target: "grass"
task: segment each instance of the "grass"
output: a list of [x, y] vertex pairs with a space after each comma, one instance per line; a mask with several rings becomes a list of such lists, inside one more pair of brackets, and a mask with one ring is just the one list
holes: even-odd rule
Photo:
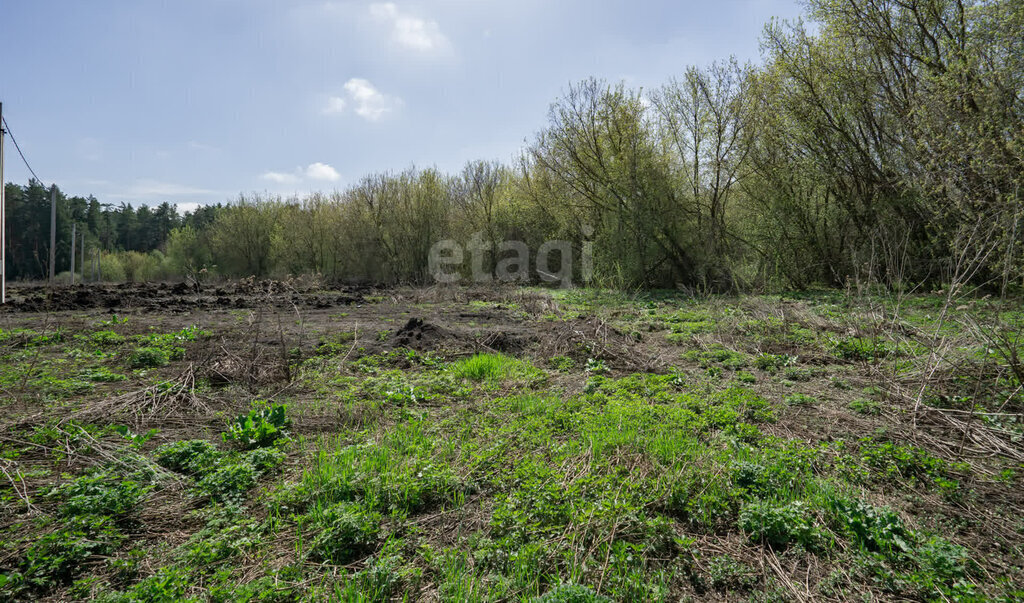
[[[255, 337], [234, 339], [237, 356], [254, 364], [291, 362], [292, 382], [205, 382], [200, 371], [191, 392], [151, 405], [153, 393], [138, 396], [132, 423], [74, 419], [94, 404], [146, 390], [209, 357], [205, 339], [242, 337], [231, 314], [203, 328], [174, 326], [140, 332], [138, 321], [68, 322], [56, 328], [13, 326], [0, 333], [0, 396], [15, 420], [0, 434], [0, 459], [8, 479], [1, 488], [0, 597], [9, 600], [59, 599], [269, 601], [356, 600], [630, 601], [814, 599], [978, 600], [1021, 597], [1024, 526], [1020, 521], [1023, 465], [1012, 450], [973, 437], [1018, 439], [1024, 431], [1013, 415], [1023, 407], [1004, 357], [978, 353], [968, 331], [949, 331], [963, 349], [955, 362], [930, 371], [924, 413], [902, 396], [928, 369], [928, 351], [900, 334], [936, 311], [933, 303], [910, 304], [904, 330], [878, 330], [871, 307], [848, 306], [840, 296], [687, 300], [670, 291], [636, 296], [559, 290], [533, 315], [522, 299], [470, 303], [465, 332], [473, 333], [498, 309], [511, 307], [537, 334], [532, 346], [513, 352], [481, 352], [472, 334], [446, 350], [390, 349], [374, 335], [405, 307], [381, 303], [345, 317], [324, 313], [324, 330], [300, 342], [297, 330], [279, 333], [262, 349]], [[580, 321], [596, 315], [602, 322], [592, 335], [570, 341], [552, 334], [564, 324], [581, 333]], [[972, 421], [970, 431], [952, 432], [954, 423], [934, 423], [938, 410]], [[160, 362], [133, 362], [143, 350], [157, 350]], [[431, 308], [461, 308], [436, 299]]]

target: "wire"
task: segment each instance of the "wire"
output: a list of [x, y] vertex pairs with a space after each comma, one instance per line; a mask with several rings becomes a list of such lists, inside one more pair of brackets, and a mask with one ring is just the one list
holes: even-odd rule
[[43, 182], [36, 174], [28, 162], [9, 127], [5, 117], [2, 120], [3, 125], [7, 134], [10, 135], [12, 141], [19, 155], [24, 163], [37, 182], [39, 182], [42, 186]]

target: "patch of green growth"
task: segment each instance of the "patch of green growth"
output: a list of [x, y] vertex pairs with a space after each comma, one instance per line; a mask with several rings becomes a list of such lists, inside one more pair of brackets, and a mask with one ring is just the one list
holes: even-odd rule
[[128, 367], [135, 369], [155, 368], [165, 366], [170, 363], [170, 357], [167, 351], [159, 347], [148, 346], [138, 348], [128, 357]]
[[199, 476], [210, 472], [222, 457], [222, 453], [217, 449], [215, 445], [205, 440], [183, 440], [162, 445], [153, 452], [158, 465], [176, 472], [193, 476]]
[[897, 351], [891, 343], [877, 338], [859, 337], [850, 336], [850, 337], [833, 338], [830, 343], [832, 351], [836, 357], [845, 360], [870, 362], [890, 357]]
[[807, 503], [800, 501], [795, 501], [785, 505], [769, 502], [751, 502], [742, 507], [739, 517], [739, 526], [752, 540], [778, 548], [784, 548], [791, 545], [798, 544], [809, 550], [817, 549], [823, 544], [825, 537]]
[[588, 358], [584, 369], [586, 373], [594, 375], [603, 375], [611, 372], [606, 363], [603, 359]]
[[236, 462], [234, 463], [223, 463], [217, 466], [198, 481], [196, 485], [196, 491], [203, 496], [207, 496], [213, 501], [231, 505], [239, 505], [243, 503], [247, 493], [256, 483], [259, 473], [252, 465], [246, 462]]
[[245, 414], [239, 415], [228, 427], [222, 437], [225, 442], [232, 442], [244, 449], [249, 449], [270, 446], [283, 439], [288, 437], [291, 424], [291, 419], [287, 417], [287, 405], [256, 401], [252, 410]]
[[864, 398], [858, 398], [849, 403], [849, 408], [855, 412], [866, 415], [877, 415], [881, 414], [881, 407], [878, 401]]
[[91, 333], [88, 338], [91, 343], [99, 347], [114, 347], [123, 344], [127, 338], [111, 330], [102, 330]]
[[454, 475], [452, 465], [435, 457], [442, 452], [434, 449], [439, 444], [428, 437], [419, 421], [399, 425], [377, 444], [356, 446], [348, 445], [333, 451], [320, 451], [315, 458], [315, 465], [305, 470], [298, 482], [284, 484], [272, 497], [272, 507], [281, 511], [296, 512], [315, 507], [325, 508], [340, 502], [359, 502], [365, 506], [382, 512], [414, 513], [442, 504], [453, 504], [462, 500], [469, 487]]
[[858, 456], [854, 459], [848, 457], [840, 466], [850, 480], [861, 481], [872, 478], [897, 483], [906, 483], [910, 485], [920, 485], [936, 489], [948, 497], [954, 498], [961, 495], [960, 475], [969, 473], [970, 469], [969, 465], [945, 461], [917, 447], [902, 445], [886, 441], [877, 441], [871, 438], [860, 438]]
[[710, 585], [717, 590], [728, 591], [732, 590], [745, 591], [752, 589], [757, 583], [758, 575], [755, 570], [746, 564], [733, 558], [729, 555], [720, 555], [709, 560], [708, 575]]
[[790, 367], [798, 362], [798, 357], [786, 354], [776, 354], [760, 353], [755, 357], [754, 362], [755, 366], [759, 369], [773, 374], [781, 368]]
[[702, 368], [707, 368], [715, 365], [734, 370], [745, 368], [748, 364], [748, 357], [741, 352], [728, 349], [720, 345], [715, 345], [703, 350], [692, 350], [685, 352], [682, 356], [684, 359], [698, 362]]
[[757, 382], [756, 376], [751, 373], [747, 371], [738, 371], [734, 377], [737, 382], [742, 383], [748, 384], [752, 384]]
[[553, 369], [560, 372], [568, 372], [575, 368], [576, 364], [572, 358], [565, 356], [555, 356], [548, 359], [548, 365]]
[[382, 518], [380, 514], [357, 503], [341, 502], [325, 508], [315, 508], [307, 515], [300, 520], [300, 526], [311, 526], [310, 556], [313, 560], [338, 565], [343, 565], [365, 556], [376, 547]]
[[704, 313], [684, 310], [680, 310], [660, 317], [667, 326], [670, 332], [666, 334], [666, 340], [672, 343], [685, 343], [691, 341], [696, 335], [714, 332], [716, 325], [715, 319]]
[[49, 496], [63, 501], [59, 507], [59, 514], [66, 517], [92, 515], [106, 516], [120, 520], [127, 518], [136, 508], [153, 487], [136, 480], [126, 479], [106, 471], [99, 471], [92, 474], [82, 476], [67, 484], [57, 487], [50, 491]]
[[808, 368], [791, 366], [784, 368], [782, 375], [783, 379], [794, 382], [806, 382], [812, 380], [814, 377], [814, 371]]
[[809, 395], [801, 393], [795, 393], [785, 397], [786, 404], [792, 406], [812, 406], [817, 405], [817, 399]]
[[87, 566], [87, 562], [112, 554], [126, 537], [116, 528], [111, 518], [97, 515], [84, 515], [68, 517], [59, 528], [41, 537], [28, 548], [15, 571], [0, 575], [0, 594], [15, 599], [30, 593], [42, 596], [56, 587], [69, 585]]
[[178, 556], [193, 567], [202, 567], [220, 563], [229, 559], [238, 557], [257, 548], [263, 541], [265, 531], [260, 521], [244, 512], [237, 506], [214, 507], [206, 512], [208, 519], [205, 526], [191, 537], [187, 543], [179, 548]]
[[106, 367], [101, 366], [86, 370], [80, 374], [80, 378], [93, 382], [119, 382], [127, 380], [127, 376], [113, 371]]
[[458, 378], [479, 382], [488, 382], [492, 383], [510, 380], [535, 380], [543, 377], [543, 373], [525, 361], [501, 354], [493, 353], [481, 353], [449, 365], [448, 370]]
[[175, 602], [196, 602], [200, 600], [186, 596], [194, 584], [194, 579], [187, 569], [172, 565], [159, 568], [154, 574], [140, 581], [125, 591], [107, 593], [98, 599], [99, 603], [123, 603], [152, 602], [166, 603]]
[[613, 600], [608, 597], [599, 594], [590, 587], [582, 585], [569, 583], [565, 583], [554, 587], [542, 595], [530, 599], [530, 603], [612, 603]]
[[890, 555], [910, 552], [914, 536], [903, 524], [902, 519], [892, 509], [875, 507], [856, 499], [837, 498], [830, 501], [828, 510], [832, 521], [840, 532], [849, 536], [857, 543], [870, 552], [880, 552]]
[[349, 353], [352, 348], [352, 343], [355, 338], [355, 332], [340, 332], [330, 336], [321, 336], [315, 350], [315, 354], [319, 356], [334, 356]]

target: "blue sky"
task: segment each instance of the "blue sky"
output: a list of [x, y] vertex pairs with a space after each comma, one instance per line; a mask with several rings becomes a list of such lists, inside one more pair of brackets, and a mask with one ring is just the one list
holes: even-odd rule
[[[759, 61], [758, 38], [765, 22], [773, 17], [793, 19], [801, 13], [794, 0], [649, 1], [541, 0], [445, 0], [397, 2], [298, 0], [6, 0], [0, 6], [0, 97], [8, 123], [34, 169], [47, 184], [55, 181], [68, 195], [94, 195], [104, 202], [193, 204], [225, 201], [251, 191], [288, 194], [345, 188], [367, 173], [430, 166], [454, 172], [470, 159], [510, 160], [546, 122], [547, 108], [572, 83], [590, 76], [650, 89], [683, 72], [684, 67], [734, 55], [741, 60]], [[29, 176], [7, 139], [6, 180], [25, 184]]]

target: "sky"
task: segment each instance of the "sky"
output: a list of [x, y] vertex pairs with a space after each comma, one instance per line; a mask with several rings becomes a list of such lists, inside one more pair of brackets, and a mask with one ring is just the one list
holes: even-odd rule
[[[687, 68], [734, 56], [740, 61], [760, 62], [759, 35], [770, 18], [795, 19], [802, 10], [797, 0], [518, 0], [327, 1], [309, 0], [3, 0], [0, 4], [0, 99], [7, 124], [39, 178], [71, 195], [95, 195], [102, 203], [177, 204], [182, 211], [252, 193], [291, 195], [343, 189], [371, 173], [430, 167], [453, 173], [475, 158], [510, 162], [546, 124], [548, 109], [572, 84], [591, 76], [651, 91]], [[7, 137], [5, 181], [26, 184], [30, 176]]]

